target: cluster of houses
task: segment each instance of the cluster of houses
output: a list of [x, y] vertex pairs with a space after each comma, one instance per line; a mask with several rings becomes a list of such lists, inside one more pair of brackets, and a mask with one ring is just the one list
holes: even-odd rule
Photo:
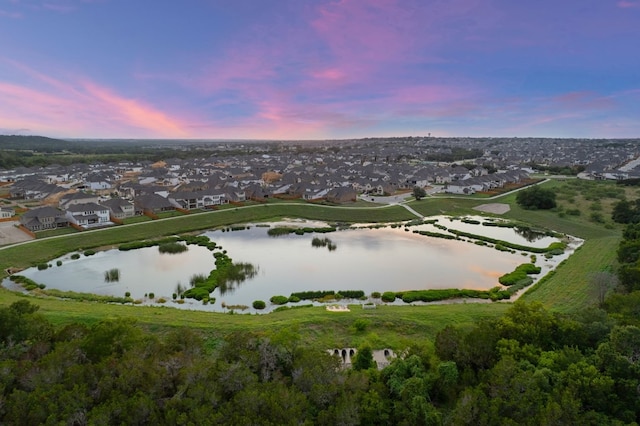
[[[161, 213], [167, 211], [204, 209], [228, 203], [241, 203], [247, 200], [263, 201], [272, 197], [314, 201], [320, 200], [338, 204], [355, 202], [360, 194], [375, 196], [391, 195], [399, 191], [409, 191], [415, 187], [437, 186], [443, 193], [468, 194], [495, 189], [527, 179], [531, 170], [524, 165], [543, 160], [548, 164], [584, 164], [587, 177], [596, 178], [614, 173], [627, 177], [636, 173], [634, 168], [619, 169], [620, 164], [628, 164], [639, 155], [638, 144], [630, 143], [589, 145], [586, 141], [570, 140], [571, 144], [550, 140], [540, 140], [537, 145], [520, 140], [451, 138], [445, 141], [408, 138], [389, 142], [378, 140], [320, 144], [311, 149], [282, 145], [252, 151], [248, 149], [245, 154], [223, 155], [224, 148], [216, 155], [207, 154], [198, 158], [165, 160], [159, 163], [126, 161], [106, 164], [76, 164], [68, 166], [53, 165], [36, 169], [19, 168], [11, 170], [0, 170], [0, 182], [10, 182], [9, 195], [12, 199], [36, 202], [42, 204], [21, 215], [20, 222], [32, 231], [68, 226], [87, 228], [107, 225], [136, 215]], [[430, 162], [423, 159], [435, 147], [438, 154], [446, 154], [462, 147], [480, 152], [481, 156], [464, 164]], [[5, 209], [0, 212], [3, 216], [13, 213]]]

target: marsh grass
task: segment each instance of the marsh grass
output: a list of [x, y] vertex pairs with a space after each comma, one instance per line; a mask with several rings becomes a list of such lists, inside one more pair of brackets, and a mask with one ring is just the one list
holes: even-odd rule
[[188, 250], [188, 246], [184, 244], [177, 242], [169, 242], [158, 245], [159, 252], [165, 254], [177, 254], [182, 253]]
[[117, 268], [113, 268], [104, 272], [104, 281], [107, 282], [118, 282], [120, 278], [120, 270]]

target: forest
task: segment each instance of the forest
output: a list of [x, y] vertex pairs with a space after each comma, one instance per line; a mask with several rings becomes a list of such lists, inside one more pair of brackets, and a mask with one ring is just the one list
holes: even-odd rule
[[38, 306], [25, 299], [0, 309], [0, 424], [186, 424], [202, 425], [211, 424], [450, 425], [631, 424], [640, 416], [640, 321], [638, 315], [640, 292], [611, 296], [600, 309], [595, 307], [570, 316], [546, 310], [541, 304], [517, 302], [501, 318], [481, 321], [468, 328], [448, 326], [439, 332], [434, 341], [417, 341], [382, 371], [375, 368], [369, 347], [360, 347], [351, 369], [342, 368], [339, 359], [320, 348], [306, 346], [294, 329], [279, 329], [268, 333], [234, 332], [213, 343], [185, 326], [161, 333], [139, 327], [132, 319], [110, 319], [91, 324], [73, 323], [57, 328], [38, 313]]

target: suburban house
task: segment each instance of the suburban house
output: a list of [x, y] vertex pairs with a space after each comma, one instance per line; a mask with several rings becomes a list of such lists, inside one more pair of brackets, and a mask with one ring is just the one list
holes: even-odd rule
[[68, 226], [68, 221], [63, 210], [48, 206], [26, 211], [20, 218], [20, 223], [31, 231], [37, 231]]
[[0, 219], [8, 219], [14, 216], [16, 214], [15, 213], [14, 209], [8, 208], [0, 207]]
[[449, 183], [445, 185], [444, 192], [448, 193], [457, 194], [461, 194], [468, 195], [473, 194], [477, 191], [473, 187], [473, 182], [470, 182], [470, 180], [460, 180], [454, 181]]
[[350, 187], [337, 187], [329, 190], [326, 195], [326, 200], [330, 202], [340, 204], [354, 202], [357, 200], [357, 192], [354, 188]]
[[110, 219], [110, 213], [108, 208], [95, 203], [85, 203], [81, 204], [73, 204], [67, 207], [66, 212], [66, 216], [69, 222], [84, 228], [111, 224]]
[[168, 199], [161, 196], [157, 194], [147, 194], [136, 197], [134, 200], [134, 203], [136, 214], [140, 215], [143, 214], [157, 214], [166, 211], [170, 211], [175, 210], [175, 206]]
[[201, 191], [182, 191], [169, 194], [168, 200], [177, 207], [188, 210], [205, 208], [207, 207], [224, 204], [228, 202], [225, 198], [225, 192], [218, 190], [203, 190]]
[[135, 209], [134, 205], [130, 201], [120, 198], [113, 198], [100, 202], [101, 205], [109, 209], [110, 214], [113, 218], [122, 220], [123, 219], [135, 216]]
[[31, 178], [15, 182], [9, 190], [10, 197], [14, 199], [37, 200], [42, 200], [53, 194], [66, 191], [67, 190], [54, 184], [48, 184], [36, 179]]
[[96, 203], [99, 201], [99, 196], [95, 194], [92, 194], [81, 191], [77, 191], [79, 192], [70, 193], [63, 195], [60, 199], [58, 204], [60, 208], [66, 209], [68, 207], [75, 204]]
[[113, 178], [105, 173], [94, 173], [84, 178], [84, 186], [88, 189], [94, 191], [108, 190], [112, 188], [113, 184], [112, 182]]

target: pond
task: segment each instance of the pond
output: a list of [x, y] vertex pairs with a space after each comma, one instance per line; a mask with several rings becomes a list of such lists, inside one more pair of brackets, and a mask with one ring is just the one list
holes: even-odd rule
[[[316, 290], [362, 290], [367, 295], [376, 292], [427, 289], [460, 288], [483, 290], [498, 286], [498, 277], [530, 259], [519, 253], [500, 252], [493, 249], [466, 242], [427, 237], [410, 232], [415, 228], [350, 229], [324, 234], [286, 235], [272, 238], [267, 235], [268, 227], [252, 226], [245, 230], [231, 231], [210, 231], [203, 234], [223, 248], [234, 262], [247, 262], [257, 267], [257, 275], [242, 283], [229, 285], [224, 289], [218, 288], [210, 295], [217, 300], [207, 305], [187, 299], [184, 304], [175, 303], [171, 298], [178, 284], [189, 288], [190, 277], [196, 274], [207, 274], [215, 267], [213, 254], [204, 247], [189, 245], [189, 251], [176, 254], [161, 254], [156, 246], [129, 251], [109, 250], [75, 260], [68, 255], [61, 258], [62, 264], [56, 267], [57, 258], [50, 262], [51, 268], [44, 270], [30, 268], [20, 274], [50, 288], [107, 295], [122, 296], [129, 291], [132, 298], [151, 303], [145, 296], [150, 294], [167, 299], [166, 306], [190, 309], [225, 312], [225, 305], [252, 305], [253, 300], [265, 300], [270, 311], [269, 299], [276, 295], [288, 296], [293, 292]], [[494, 231], [510, 231], [517, 244], [517, 234], [511, 229], [476, 226], [466, 231], [487, 235]], [[120, 273], [119, 281], [105, 283], [105, 272], [116, 267]], [[312, 244], [314, 238], [329, 239], [330, 245]], [[453, 228], [448, 218], [444, 225]]]

